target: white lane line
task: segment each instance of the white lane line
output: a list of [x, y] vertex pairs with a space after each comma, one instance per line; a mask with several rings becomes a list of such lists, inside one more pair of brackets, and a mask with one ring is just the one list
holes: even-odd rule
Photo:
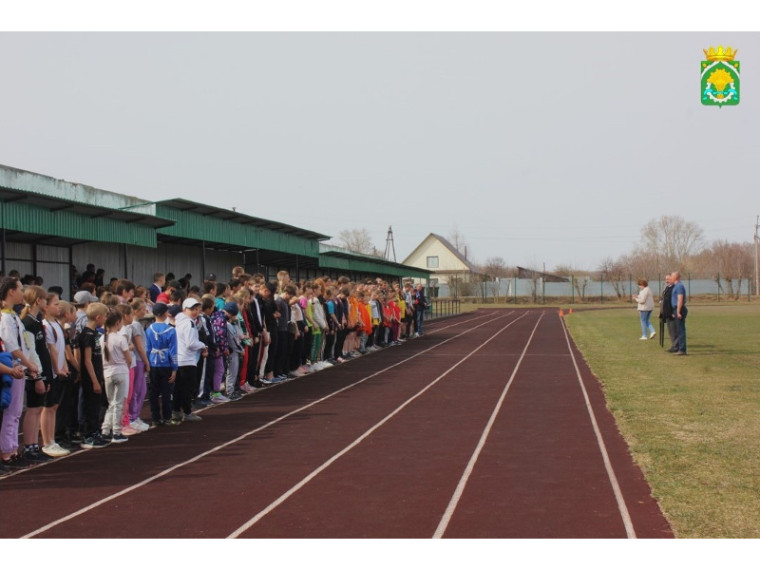
[[582, 391], [586, 405], [592, 424], [608, 477], [611, 484], [621, 517], [626, 530], [627, 538], [637, 538], [635, 532], [632, 521], [621, 490], [613, 468], [592, 407], [571, 345], [566, 325], [564, 319], [560, 319], [561, 321], [567, 344], [576, 371], [577, 379]]
[[481, 452], [485, 445], [497, 417], [501, 410], [504, 401], [531, 343], [539, 324], [545, 313], [541, 313], [526, 344], [500, 397], [486, 425], [479, 441], [466, 467], [432, 538], [442, 538], [453, 516], [477, 461]]
[[335, 462], [356, 447], [369, 436], [389, 421], [415, 400], [422, 395], [467, 360], [516, 322], [528, 315], [527, 311], [503, 327], [480, 345], [414, 395], [408, 399], [389, 414], [365, 432], [342, 450], [329, 459], [286, 492], [226, 538], [237, 538], [274, 510]]
[[122, 490], [106, 497], [37, 529], [19, 538], [31, 538], [47, 531], [63, 523], [73, 519], [111, 501], [127, 494], [163, 477], [181, 468], [191, 464], [211, 454], [223, 449], [272, 426], [292, 416], [310, 408], [362, 383], [382, 373], [386, 372], [468, 333], [510, 314], [500, 315], [462, 332], [394, 364], [361, 379], [332, 393], [277, 418], [264, 425], [216, 447], [200, 454]]

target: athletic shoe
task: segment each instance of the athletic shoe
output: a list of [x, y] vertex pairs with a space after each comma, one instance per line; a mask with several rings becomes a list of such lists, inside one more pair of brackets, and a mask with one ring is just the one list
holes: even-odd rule
[[322, 361], [323, 369], [325, 368], [329, 368], [334, 366], [334, 364], [328, 360], [324, 360], [326, 361]]
[[638, 339], [640, 340], [647, 340], [649, 339], [645, 336], [643, 336]]
[[183, 420], [181, 418], [173, 417], [172, 418], [167, 424], [167, 425], [172, 426], [177, 426], [181, 424]]
[[75, 443], [70, 440], [63, 440], [56, 442], [59, 446], [66, 450], [70, 451], [74, 451], [80, 449], [79, 443]]
[[239, 392], [234, 392], [228, 397], [229, 401], [237, 401], [243, 398], [243, 394]]
[[129, 424], [131, 428], [137, 431], [138, 432], [142, 432], [146, 431], [151, 428], [150, 427], [150, 426], [138, 418]]
[[100, 434], [96, 434], [91, 436], [85, 437], [81, 446], [83, 449], [87, 449], [100, 448], [105, 447], [110, 444], [110, 439], [107, 439]]
[[127, 426], [123, 426], [122, 429], [122, 434], [128, 436], [136, 435], [140, 433], [141, 433], [141, 431], [132, 427], [131, 425]]
[[[269, 378], [263, 377], [265, 378], [261, 378], [260, 381], [262, 384], [266, 386], [267, 385], [273, 384], [273, 378]], [[243, 389], [250, 393], [251, 390], [248, 390], [244, 387]]]
[[225, 403], [230, 401], [231, 400], [220, 392], [216, 392], [211, 394], [211, 402], [214, 403]]
[[39, 450], [38, 446], [31, 446], [24, 449], [23, 454], [24, 459], [31, 463], [43, 463], [48, 461], [53, 458], [44, 454]]
[[114, 434], [110, 441], [113, 443], [122, 443], [128, 441], [128, 437], [122, 434]]
[[150, 424], [150, 428], [152, 429], [158, 427], [163, 427], [167, 423], [163, 421], [165, 420], [159, 420], [155, 421], [152, 421]]
[[304, 375], [305, 374], [301, 371], [297, 369], [293, 369], [289, 374], [294, 377], [300, 377]]
[[675, 356], [685, 356], [688, 354], [685, 352], [681, 351], [677, 351], [672, 354]]
[[83, 437], [80, 446], [83, 449], [89, 449], [93, 448], [93, 442], [94, 438], [92, 437]]
[[62, 457], [70, 454], [70, 451], [62, 447], [55, 442], [50, 443], [52, 444], [47, 445], [42, 448], [42, 452], [47, 455], [51, 457]]
[[[243, 392], [247, 393], [251, 393], [255, 391], [255, 390], [254, 386], [253, 386], [247, 382], [245, 382], [240, 388]], [[262, 384], [267, 384], [270, 382], [266, 381], [265, 383], [266, 378], [262, 378], [261, 381]]]
[[2, 459], [2, 465], [6, 468], [13, 471], [16, 470], [27, 468], [32, 466], [32, 463], [23, 458], [22, 455], [17, 454], [13, 454], [10, 458], [6, 459]]
[[656, 332], [654, 331], [650, 333], [649, 338], [649, 339], [653, 339], [656, 335]]
[[185, 414], [184, 416], [184, 420], [187, 421], [201, 421], [202, 419], [201, 417], [193, 413], [189, 413], [191, 414]]

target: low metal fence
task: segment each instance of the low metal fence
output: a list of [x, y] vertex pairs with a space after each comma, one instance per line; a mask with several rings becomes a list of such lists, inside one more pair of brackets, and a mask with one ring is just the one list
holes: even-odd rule
[[425, 317], [427, 320], [459, 315], [461, 312], [461, 299], [434, 299], [430, 301]]

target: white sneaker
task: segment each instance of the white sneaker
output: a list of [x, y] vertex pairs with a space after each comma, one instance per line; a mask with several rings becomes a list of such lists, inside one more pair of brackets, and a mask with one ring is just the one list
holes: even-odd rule
[[638, 339], [640, 340], [647, 340], [649, 339], [645, 336], [643, 336]]
[[149, 426], [143, 422], [139, 418], [129, 423], [130, 427], [138, 432], [143, 432], [148, 430]]
[[649, 339], [653, 339], [656, 335], [656, 332], [654, 331], [650, 333], [649, 338]]
[[221, 392], [219, 392], [211, 394], [211, 401], [214, 403], [225, 403], [230, 401], [229, 398], [224, 395], [221, 394]]
[[54, 442], [46, 446], [42, 447], [42, 452], [46, 455], [53, 457], [60, 457], [65, 456], [70, 454], [70, 451], [65, 449], [61, 447], [55, 442]]

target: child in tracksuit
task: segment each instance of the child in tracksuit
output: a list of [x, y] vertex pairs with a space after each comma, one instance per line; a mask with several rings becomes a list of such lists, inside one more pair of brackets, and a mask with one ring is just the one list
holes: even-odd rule
[[232, 301], [227, 303], [223, 306], [222, 313], [226, 319], [227, 341], [229, 353], [227, 372], [225, 380], [226, 396], [233, 401], [241, 399], [243, 392], [239, 389], [239, 385], [237, 381], [241, 362], [243, 356], [244, 348], [243, 340], [245, 336], [238, 322], [239, 307], [236, 302]]
[[168, 308], [165, 303], [156, 303], [153, 307], [153, 314], [156, 321], [146, 329], [146, 350], [150, 364], [150, 388], [149, 393], [152, 423], [152, 427], [166, 425], [172, 420], [172, 394], [178, 367], [176, 330], [167, 322]]
[[203, 419], [192, 411], [191, 405], [193, 394], [197, 393], [198, 365], [200, 359], [208, 356], [207, 345], [200, 341], [196, 323], [200, 314], [202, 303], [196, 299], [189, 297], [182, 302], [182, 312], [175, 317], [175, 328], [177, 336], [177, 360], [178, 368], [175, 383], [172, 404], [173, 411], [171, 425], [178, 425], [185, 421], [199, 421]]

